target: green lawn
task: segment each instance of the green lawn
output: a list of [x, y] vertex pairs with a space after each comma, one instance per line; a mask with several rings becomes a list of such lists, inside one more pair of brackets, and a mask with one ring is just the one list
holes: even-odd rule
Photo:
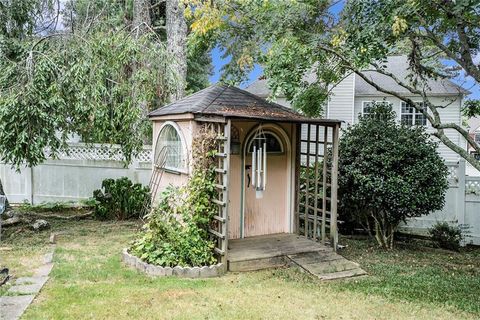
[[[50, 280], [24, 315], [24, 319], [223, 319], [457, 319], [474, 319], [480, 317], [479, 296], [479, 269], [480, 249], [460, 254], [423, 249], [418, 247], [402, 248], [387, 253], [374, 249], [368, 241], [344, 240], [349, 245], [345, 252], [346, 256], [359, 262], [370, 273], [369, 277], [348, 281], [320, 282], [294, 269], [282, 269], [248, 273], [228, 274], [222, 278], [193, 280], [172, 278], [161, 278], [153, 279], [126, 268], [120, 263], [120, 252], [134, 237], [138, 225], [131, 222], [99, 222], [88, 220], [66, 223], [54, 223], [53, 230], [69, 230], [68, 234], [61, 236], [56, 246], [54, 261], [55, 265]], [[21, 252], [41, 252], [46, 249], [49, 232], [43, 232], [40, 236], [29, 233], [23, 236], [17, 234], [2, 245], [13, 247], [11, 251], [0, 252], [10, 262]]]

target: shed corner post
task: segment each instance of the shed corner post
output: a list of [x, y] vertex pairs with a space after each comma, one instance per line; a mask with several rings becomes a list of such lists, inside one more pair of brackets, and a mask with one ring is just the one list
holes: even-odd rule
[[336, 124], [333, 128], [332, 147], [333, 147], [332, 154], [332, 160], [331, 183], [331, 228], [330, 233], [331, 243], [335, 252], [337, 250], [338, 240], [337, 214], [338, 200], [338, 175], [339, 141], [339, 137], [340, 125]]
[[224, 132], [223, 134], [226, 139], [224, 142], [224, 152], [226, 155], [223, 166], [225, 173], [223, 176], [224, 193], [223, 198], [226, 204], [224, 210], [224, 214], [223, 216], [225, 220], [224, 231], [223, 229], [224, 237], [223, 246], [224, 254], [222, 258], [222, 263], [224, 263], [225, 273], [228, 268], [228, 245], [229, 223], [229, 204], [230, 200], [229, 195], [230, 169], [230, 156], [231, 134], [231, 119], [228, 119], [226, 124], [224, 127]]
[[300, 232], [300, 183], [301, 149], [301, 130], [302, 124], [296, 124], [295, 144], [295, 159], [294, 186], [294, 190], [295, 194], [294, 198], [295, 200], [294, 215], [294, 223], [293, 232], [299, 234]]

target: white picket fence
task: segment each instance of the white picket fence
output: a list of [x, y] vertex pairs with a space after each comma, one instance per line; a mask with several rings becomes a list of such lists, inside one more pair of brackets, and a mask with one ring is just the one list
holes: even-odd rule
[[31, 168], [27, 167], [21, 168], [20, 173], [13, 170], [10, 165], [0, 163], [0, 176], [6, 193], [10, 202], [15, 203], [27, 202], [34, 204], [56, 201], [77, 201], [91, 197], [94, 190], [100, 188], [103, 180], [107, 178], [113, 178], [128, 177], [134, 182], [148, 185], [150, 179], [151, 169], [152, 150], [151, 146], [146, 146], [127, 168], [117, 145], [106, 146], [98, 145], [88, 146], [82, 143], [71, 143], [68, 153], [63, 153], [56, 159], [49, 159], [40, 165]]
[[480, 245], [480, 177], [465, 176], [465, 161], [461, 160], [458, 162], [451, 162], [447, 163], [449, 170], [449, 188], [446, 195], [444, 208], [428, 215], [417, 218], [409, 219], [406, 225], [401, 227], [401, 232], [423, 235], [428, 234], [428, 229], [438, 222], [445, 221], [452, 225], [460, 227], [463, 231], [465, 238], [465, 244], [471, 244]]

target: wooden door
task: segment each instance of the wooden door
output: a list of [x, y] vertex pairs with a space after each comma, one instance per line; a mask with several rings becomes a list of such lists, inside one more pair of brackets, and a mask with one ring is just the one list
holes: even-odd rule
[[256, 196], [256, 191], [251, 182], [252, 171], [248, 164], [251, 164], [251, 154], [247, 153], [245, 160], [246, 167], [244, 185], [245, 190], [244, 219], [244, 237], [288, 232], [287, 209], [287, 181], [288, 177], [287, 168], [287, 157], [286, 153], [280, 154], [267, 154], [267, 184], [262, 196], [259, 200]]

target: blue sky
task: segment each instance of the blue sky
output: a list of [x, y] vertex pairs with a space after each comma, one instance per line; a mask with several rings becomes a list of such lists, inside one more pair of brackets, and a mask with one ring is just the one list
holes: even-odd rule
[[[213, 74], [210, 78], [210, 83], [215, 83], [219, 81], [221, 74], [221, 70], [222, 66], [229, 62], [230, 58], [222, 58], [222, 50], [218, 47], [212, 50], [212, 58], [214, 69]], [[470, 77], [465, 78], [464, 76], [460, 75], [453, 81], [471, 92], [468, 98], [476, 99], [480, 99], [480, 86]], [[249, 84], [257, 79], [261, 76], [263, 72], [261, 66], [257, 65], [255, 67], [249, 75], [247, 80], [239, 86], [241, 87], [245, 87]], [[335, 5], [330, 8], [330, 12], [337, 16], [342, 9], [344, 5], [344, 1], [338, 1]], [[453, 65], [452, 61], [443, 61], [447, 65]], [[476, 58], [477, 61], [480, 61], [480, 54], [478, 54]]]

